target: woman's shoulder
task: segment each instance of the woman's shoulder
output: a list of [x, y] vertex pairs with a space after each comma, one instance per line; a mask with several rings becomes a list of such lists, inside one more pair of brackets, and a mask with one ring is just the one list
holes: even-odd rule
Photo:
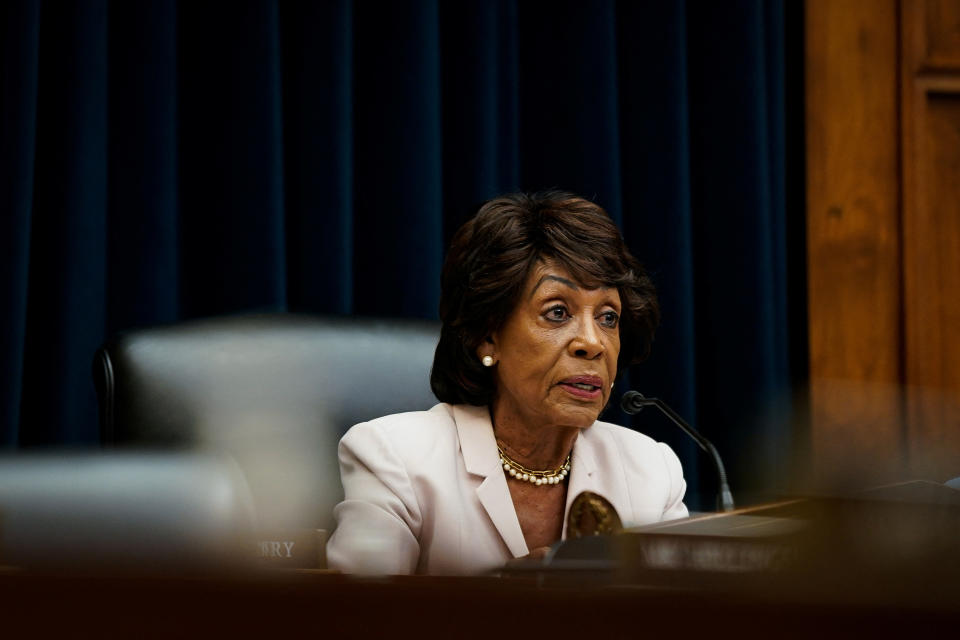
[[434, 443], [445, 437], [455, 436], [455, 425], [452, 405], [440, 403], [425, 411], [416, 411], [393, 414], [356, 424], [348, 430], [341, 440], [341, 446], [353, 447], [374, 446], [378, 443], [384, 443], [398, 451], [420, 449], [426, 443]]
[[623, 460], [633, 465], [645, 465], [654, 462], [666, 465], [672, 472], [674, 467], [679, 468], [679, 461], [676, 455], [669, 446], [633, 429], [610, 423], [598, 421], [586, 431], [587, 438], [594, 446], [616, 451]]
[[597, 421], [586, 432], [589, 438], [615, 445], [641, 449], [654, 448], [660, 443], [647, 435], [626, 427], [607, 422]]
[[355, 425], [349, 430], [376, 430], [388, 432], [395, 431], [401, 431], [413, 428], [423, 429], [440, 428], [453, 423], [453, 406], [446, 403], [438, 403], [428, 410], [404, 412], [380, 417]]
[[611, 478], [618, 477], [626, 480], [624, 487], [626, 494], [632, 496], [624, 504], [624, 521], [634, 525], [687, 516], [687, 510], [682, 501], [686, 488], [681, 463], [669, 446], [645, 435], [627, 428], [603, 422], [597, 422], [588, 429], [585, 435], [592, 446], [594, 462], [602, 469], [606, 469]]

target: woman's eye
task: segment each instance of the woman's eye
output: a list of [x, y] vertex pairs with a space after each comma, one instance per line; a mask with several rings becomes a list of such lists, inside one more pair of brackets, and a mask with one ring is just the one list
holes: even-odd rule
[[617, 328], [619, 318], [618, 314], [612, 311], [608, 311], [600, 315], [599, 318], [601, 326], [608, 328]]
[[560, 322], [566, 319], [568, 316], [566, 308], [558, 305], [549, 309], [545, 314], [546, 319], [555, 322]]

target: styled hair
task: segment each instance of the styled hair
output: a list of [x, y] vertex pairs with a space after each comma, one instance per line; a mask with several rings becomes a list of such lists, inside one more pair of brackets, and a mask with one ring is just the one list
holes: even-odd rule
[[617, 376], [628, 366], [646, 359], [660, 315], [654, 287], [639, 261], [630, 254], [616, 225], [599, 205], [567, 192], [549, 191], [530, 194], [508, 194], [488, 201], [455, 233], [442, 270], [439, 311], [442, 327], [431, 373], [431, 389], [440, 401], [452, 404], [490, 405], [497, 389], [492, 371], [481, 363], [476, 351], [483, 341], [501, 328], [517, 305], [528, 277], [540, 261], [551, 260], [564, 267], [582, 287], [616, 287], [621, 300], [620, 339], [621, 347], [617, 365]]

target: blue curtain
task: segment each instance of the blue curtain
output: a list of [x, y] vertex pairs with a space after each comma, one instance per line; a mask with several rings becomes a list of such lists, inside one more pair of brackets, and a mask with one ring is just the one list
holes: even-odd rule
[[[0, 303], [6, 311], [0, 326], [0, 439], [8, 447], [97, 443], [96, 406], [89, 373], [92, 353], [107, 336], [126, 328], [253, 309], [435, 318], [441, 265], [449, 236], [480, 202], [501, 192], [559, 187], [593, 198], [611, 213], [659, 286], [664, 317], [651, 360], [633, 370], [627, 383], [666, 400], [715, 440], [727, 460], [734, 490], [753, 492], [784, 482], [792, 453], [803, 443], [793, 398], [803, 381], [804, 335], [802, 209], [792, 204], [790, 164], [803, 156], [796, 130], [798, 12], [781, 2], [538, 2], [510, 0], [371, 2], [8, 1], [2, 4], [0, 79]], [[705, 459], [658, 416], [642, 414], [632, 424], [673, 445], [685, 464], [693, 507], [709, 507], [713, 488]]]

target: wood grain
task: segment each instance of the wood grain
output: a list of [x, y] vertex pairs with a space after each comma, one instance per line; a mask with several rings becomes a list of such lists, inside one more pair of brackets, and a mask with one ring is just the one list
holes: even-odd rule
[[918, 61], [923, 68], [937, 69], [960, 70], [960, 3], [955, 0], [925, 0], [921, 3], [914, 0], [904, 3], [904, 14], [913, 13], [922, 13], [922, 25], [925, 35], [922, 56]]
[[[915, 476], [943, 480], [960, 474], [960, 2], [931, 1], [904, 4], [902, 23], [903, 173], [903, 230], [907, 427], [906, 438], [909, 471]], [[934, 77], [929, 74], [931, 66], [941, 70]]]
[[902, 347], [900, 267], [898, 69], [898, 13], [896, 0], [808, 0], [805, 7], [808, 236], [808, 275], [812, 442], [815, 472], [820, 479], [834, 481], [847, 476], [862, 484], [901, 477], [903, 461]]

